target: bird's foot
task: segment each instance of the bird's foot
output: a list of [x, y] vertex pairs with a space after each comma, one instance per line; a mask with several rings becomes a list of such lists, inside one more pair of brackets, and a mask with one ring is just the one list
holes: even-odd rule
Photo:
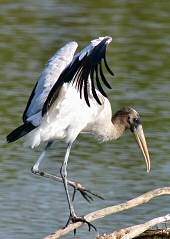
[[[66, 224], [63, 229], [65, 229], [70, 223], [71, 221], [72, 223], [81, 222], [86, 223], [88, 226], [89, 233], [91, 230], [92, 227], [95, 231], [97, 231], [96, 227], [85, 219], [84, 217], [79, 217], [75, 214], [70, 214], [69, 218]], [[76, 233], [76, 229], [74, 229], [74, 236]]]
[[79, 183], [75, 183], [74, 188], [72, 199], [73, 202], [75, 197], [76, 191], [79, 191], [84, 198], [84, 199], [90, 203], [91, 201], [95, 201], [94, 200], [92, 196], [98, 197], [99, 198], [103, 200], [104, 200], [104, 198], [100, 196], [99, 195], [94, 193], [87, 189], [81, 184]]
[[[104, 198], [100, 196], [99, 195], [92, 192], [88, 189], [85, 188], [81, 183], [70, 181], [68, 181], [68, 184], [73, 187], [73, 192], [72, 201], [74, 201], [75, 195], [77, 191], [79, 191], [81, 195], [82, 195], [84, 199], [90, 203], [92, 202], [90, 201], [94, 201], [94, 200], [92, 196], [98, 197], [100, 199], [104, 200]], [[31, 172], [35, 174], [36, 175], [37, 175], [52, 179], [56, 181], [63, 182], [62, 179], [54, 175], [41, 171], [39, 167], [36, 165], [35, 165], [31, 168]]]

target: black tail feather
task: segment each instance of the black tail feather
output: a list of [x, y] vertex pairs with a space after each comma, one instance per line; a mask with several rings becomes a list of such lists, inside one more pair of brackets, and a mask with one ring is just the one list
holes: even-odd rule
[[17, 140], [25, 135], [37, 127], [33, 125], [32, 126], [31, 122], [27, 122], [25, 123], [14, 130], [9, 134], [8, 134], [6, 138], [8, 143], [13, 142]]

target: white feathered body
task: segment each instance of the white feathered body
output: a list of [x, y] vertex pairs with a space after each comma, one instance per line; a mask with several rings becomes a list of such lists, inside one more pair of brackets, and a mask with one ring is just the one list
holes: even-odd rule
[[[33, 147], [37, 147], [41, 142], [63, 140], [68, 143], [74, 141], [80, 132], [85, 133], [90, 133], [94, 135], [101, 140], [105, 140], [109, 139], [109, 135], [107, 135], [109, 131], [108, 128], [112, 126], [111, 120], [112, 114], [111, 107], [108, 99], [104, 97], [98, 92], [98, 94], [103, 104], [99, 105], [92, 96], [90, 99], [90, 108], [86, 103], [84, 99], [80, 99], [80, 97], [75, 87], [71, 84], [65, 83], [63, 86], [59, 96], [57, 100], [53, 105], [48, 113], [43, 116], [43, 117], [39, 114], [35, 116], [35, 120], [40, 122], [38, 127], [26, 135], [25, 141], [25, 145]], [[33, 119], [32, 123], [35, 121]], [[107, 125], [107, 127], [104, 126]]]

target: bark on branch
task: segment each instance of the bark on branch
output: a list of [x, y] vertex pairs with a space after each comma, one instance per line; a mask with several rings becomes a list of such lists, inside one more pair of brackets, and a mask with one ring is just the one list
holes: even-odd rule
[[[161, 188], [150, 191], [138, 197], [123, 203], [113, 206], [112, 206], [90, 213], [84, 217], [87, 221], [91, 222], [102, 218], [107, 216], [112, 215], [125, 210], [129, 209], [148, 202], [149, 201], [154, 198], [165, 195], [170, 195], [170, 187], [163, 187], [165, 188]], [[57, 239], [63, 236], [69, 232], [83, 225], [85, 223], [79, 222], [76, 223], [68, 225], [65, 229], [61, 229], [51, 235], [48, 236], [43, 239]]]

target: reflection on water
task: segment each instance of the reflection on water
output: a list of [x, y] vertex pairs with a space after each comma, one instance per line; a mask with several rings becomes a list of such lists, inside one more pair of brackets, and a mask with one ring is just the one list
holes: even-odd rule
[[[111, 205], [122, 202], [150, 190], [160, 187], [169, 186], [169, 172], [170, 168], [169, 157], [170, 152], [169, 145], [169, 100], [170, 96], [169, 85], [170, 46], [169, 41], [170, 32], [169, 25], [170, 21], [169, 17], [170, 5], [165, 1], [140, 1], [136, 2], [132, 1], [71, 1], [28, 1], [18, 1], [6, 0], [1, 3], [1, 77], [0, 86], [1, 92], [0, 96], [1, 102], [1, 157], [0, 161], [1, 175], [0, 179], [1, 187], [0, 195], [1, 201], [0, 238], [5, 238], [8, 231], [8, 239], [15, 239], [42, 238], [63, 226], [67, 220], [68, 212], [63, 186], [31, 174], [30, 169], [44, 147], [34, 150], [22, 148], [22, 140], [10, 145], [4, 143], [5, 135], [21, 123], [21, 115], [31, 90], [42, 70], [46, 61], [54, 54], [57, 49], [72, 40], [78, 41], [80, 50], [89, 43], [89, 41], [100, 36], [108, 35], [112, 36], [113, 40], [108, 49], [108, 61], [115, 74], [114, 78], [108, 77], [113, 89], [108, 92], [114, 111], [126, 105], [133, 107], [139, 111], [143, 120], [144, 129], [148, 141], [152, 162], [152, 170], [150, 174], [146, 174], [144, 161], [137, 147], [134, 139], [130, 132], [114, 142], [99, 144], [92, 138], [87, 136], [80, 136], [72, 149], [69, 167], [69, 177], [83, 183], [89, 188], [105, 197], [104, 202], [97, 199], [90, 205], [83, 200], [78, 193], [75, 201], [77, 212], [81, 215]], [[164, 197], [132, 210], [94, 222], [100, 233], [139, 223], [157, 216], [167, 214], [169, 209], [169, 197]], [[66, 147], [63, 143], [58, 143], [51, 149], [43, 166], [47, 170], [58, 174]], [[87, 230], [86, 226], [78, 230], [77, 236], [83, 236]], [[87, 238], [94, 238], [95, 232], [90, 232]], [[72, 233], [65, 238], [73, 238]]]

